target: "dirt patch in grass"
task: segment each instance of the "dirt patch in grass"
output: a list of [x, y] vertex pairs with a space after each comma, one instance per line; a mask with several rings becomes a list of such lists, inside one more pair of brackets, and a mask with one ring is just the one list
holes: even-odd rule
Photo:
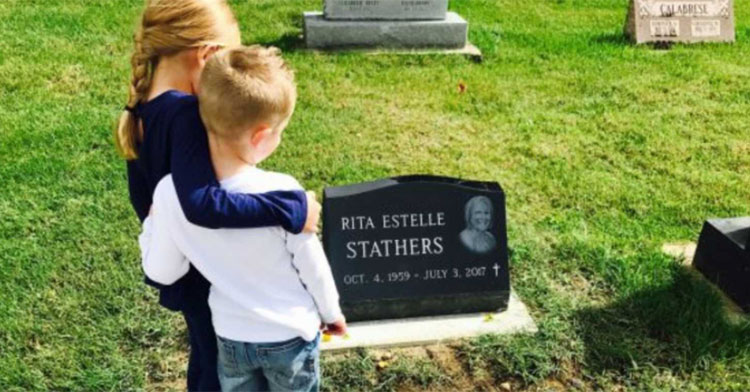
[[[407, 392], [426, 391], [473, 391], [494, 392], [589, 391], [593, 389], [589, 384], [576, 377], [577, 371], [562, 372], [570, 376], [551, 377], [533, 385], [529, 385], [510, 377], [506, 379], [496, 379], [489, 369], [468, 369], [459, 356], [460, 347], [455, 343], [422, 346], [364, 350], [324, 355], [326, 361], [331, 364], [328, 370], [324, 367], [326, 390], [357, 390], [353, 386], [369, 385], [373, 390]], [[350, 369], [340, 368], [341, 362], [356, 363], [365, 367], [356, 368], [359, 376], [368, 379], [352, 383]], [[341, 374], [336, 370], [349, 370], [348, 374]]]
[[149, 391], [159, 392], [176, 391], [185, 391], [187, 383], [185, 378], [188, 359], [188, 351], [176, 351], [162, 360], [150, 371], [146, 382], [145, 389]]

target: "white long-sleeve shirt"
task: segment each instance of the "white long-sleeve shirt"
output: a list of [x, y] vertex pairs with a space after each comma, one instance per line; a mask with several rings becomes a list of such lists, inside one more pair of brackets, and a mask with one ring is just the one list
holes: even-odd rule
[[[338, 295], [328, 262], [319, 240], [312, 234], [291, 234], [278, 227], [243, 229], [209, 229], [194, 225], [187, 220], [180, 206], [171, 176], [166, 176], [156, 187], [153, 198], [153, 213], [144, 223], [139, 242], [141, 247], [143, 268], [147, 276], [158, 283], [170, 285], [188, 272], [190, 262], [212, 283], [209, 300], [215, 330], [218, 335], [232, 340], [248, 342], [277, 342], [299, 336], [309, 341], [315, 337], [321, 322], [330, 323], [342, 318]], [[274, 190], [294, 190], [303, 189], [295, 179], [287, 175], [265, 171], [248, 166], [239, 173], [221, 182], [221, 187], [231, 192], [258, 193]]]

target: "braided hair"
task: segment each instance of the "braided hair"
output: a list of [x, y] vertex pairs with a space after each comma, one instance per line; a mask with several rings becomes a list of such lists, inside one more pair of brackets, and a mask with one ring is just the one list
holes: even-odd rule
[[134, 48], [130, 61], [132, 70], [127, 102], [115, 129], [115, 144], [120, 155], [129, 160], [137, 159], [137, 144], [141, 136], [140, 127], [135, 108], [141, 103], [146, 101], [151, 87], [154, 71], [161, 57], [176, 54], [187, 49], [216, 43], [220, 36], [220, 26], [229, 23], [237, 23], [225, 0], [146, 0], [145, 8], [133, 38]]

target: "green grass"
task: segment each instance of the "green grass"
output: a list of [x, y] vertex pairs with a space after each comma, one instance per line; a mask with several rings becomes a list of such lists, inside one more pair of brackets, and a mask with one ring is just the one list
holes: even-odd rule
[[[724, 314], [719, 296], [705, 283], [659, 251], [663, 242], [695, 240], [705, 217], [750, 215], [750, 131], [747, 124], [750, 105], [750, 3], [735, 1], [737, 44], [677, 46], [667, 52], [628, 45], [621, 34], [626, 11], [626, 0], [453, 0], [450, 7], [470, 21], [470, 38], [486, 55], [482, 65], [457, 57], [309, 53], [299, 48], [300, 12], [320, 8], [319, 1], [231, 1], [242, 27], [244, 43], [278, 44], [297, 72], [300, 99], [280, 150], [264, 166], [291, 173], [311, 189], [409, 173], [428, 173], [497, 181], [506, 189], [513, 284], [541, 326], [537, 336], [487, 337], [462, 343], [453, 350], [471, 378], [491, 383], [509, 381], [519, 388], [541, 388], [552, 380], [580, 380], [585, 389], [750, 391], [750, 337], [747, 320]], [[136, 237], [140, 228], [128, 202], [124, 164], [115, 154], [111, 141], [112, 123], [125, 102], [130, 38], [142, 1], [6, 0], [0, 3], [0, 320], [0, 390], [122, 390], [182, 387], [184, 331], [180, 317], [158, 307], [154, 293], [141, 283]], [[344, 390], [451, 387], [451, 382], [430, 359], [401, 360], [383, 371], [376, 371], [372, 355], [361, 351], [345, 357], [324, 359], [325, 389]]]

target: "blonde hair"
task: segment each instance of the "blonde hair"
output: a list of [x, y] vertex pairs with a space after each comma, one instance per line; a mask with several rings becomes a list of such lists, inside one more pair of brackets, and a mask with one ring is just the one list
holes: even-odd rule
[[281, 57], [279, 49], [272, 47], [267, 48], [256, 45], [229, 49], [218, 53], [208, 60], [201, 76], [200, 91], [198, 95], [201, 118], [209, 131], [221, 137], [234, 138], [240, 136], [252, 126], [264, 121], [273, 126], [290, 117], [294, 109], [297, 95], [293, 72], [287, 66]]
[[493, 212], [493, 208], [491, 200], [488, 197], [480, 195], [481, 196], [476, 196], [470, 199], [465, 206], [465, 216], [467, 227], [473, 228], [473, 223], [471, 222], [471, 218], [475, 208], [481, 204], [485, 205], [491, 216]]
[[220, 39], [220, 27], [224, 24], [237, 22], [225, 0], [147, 0], [139, 25], [134, 36], [134, 51], [131, 57], [132, 74], [127, 104], [125, 110], [121, 113], [115, 132], [115, 141], [118, 152], [126, 159], [137, 159], [137, 143], [139, 136], [139, 126], [137, 118], [132, 111], [136, 106], [147, 98], [152, 81], [154, 69], [162, 56], [174, 55], [180, 51], [205, 45], [219, 45], [216, 41]]

